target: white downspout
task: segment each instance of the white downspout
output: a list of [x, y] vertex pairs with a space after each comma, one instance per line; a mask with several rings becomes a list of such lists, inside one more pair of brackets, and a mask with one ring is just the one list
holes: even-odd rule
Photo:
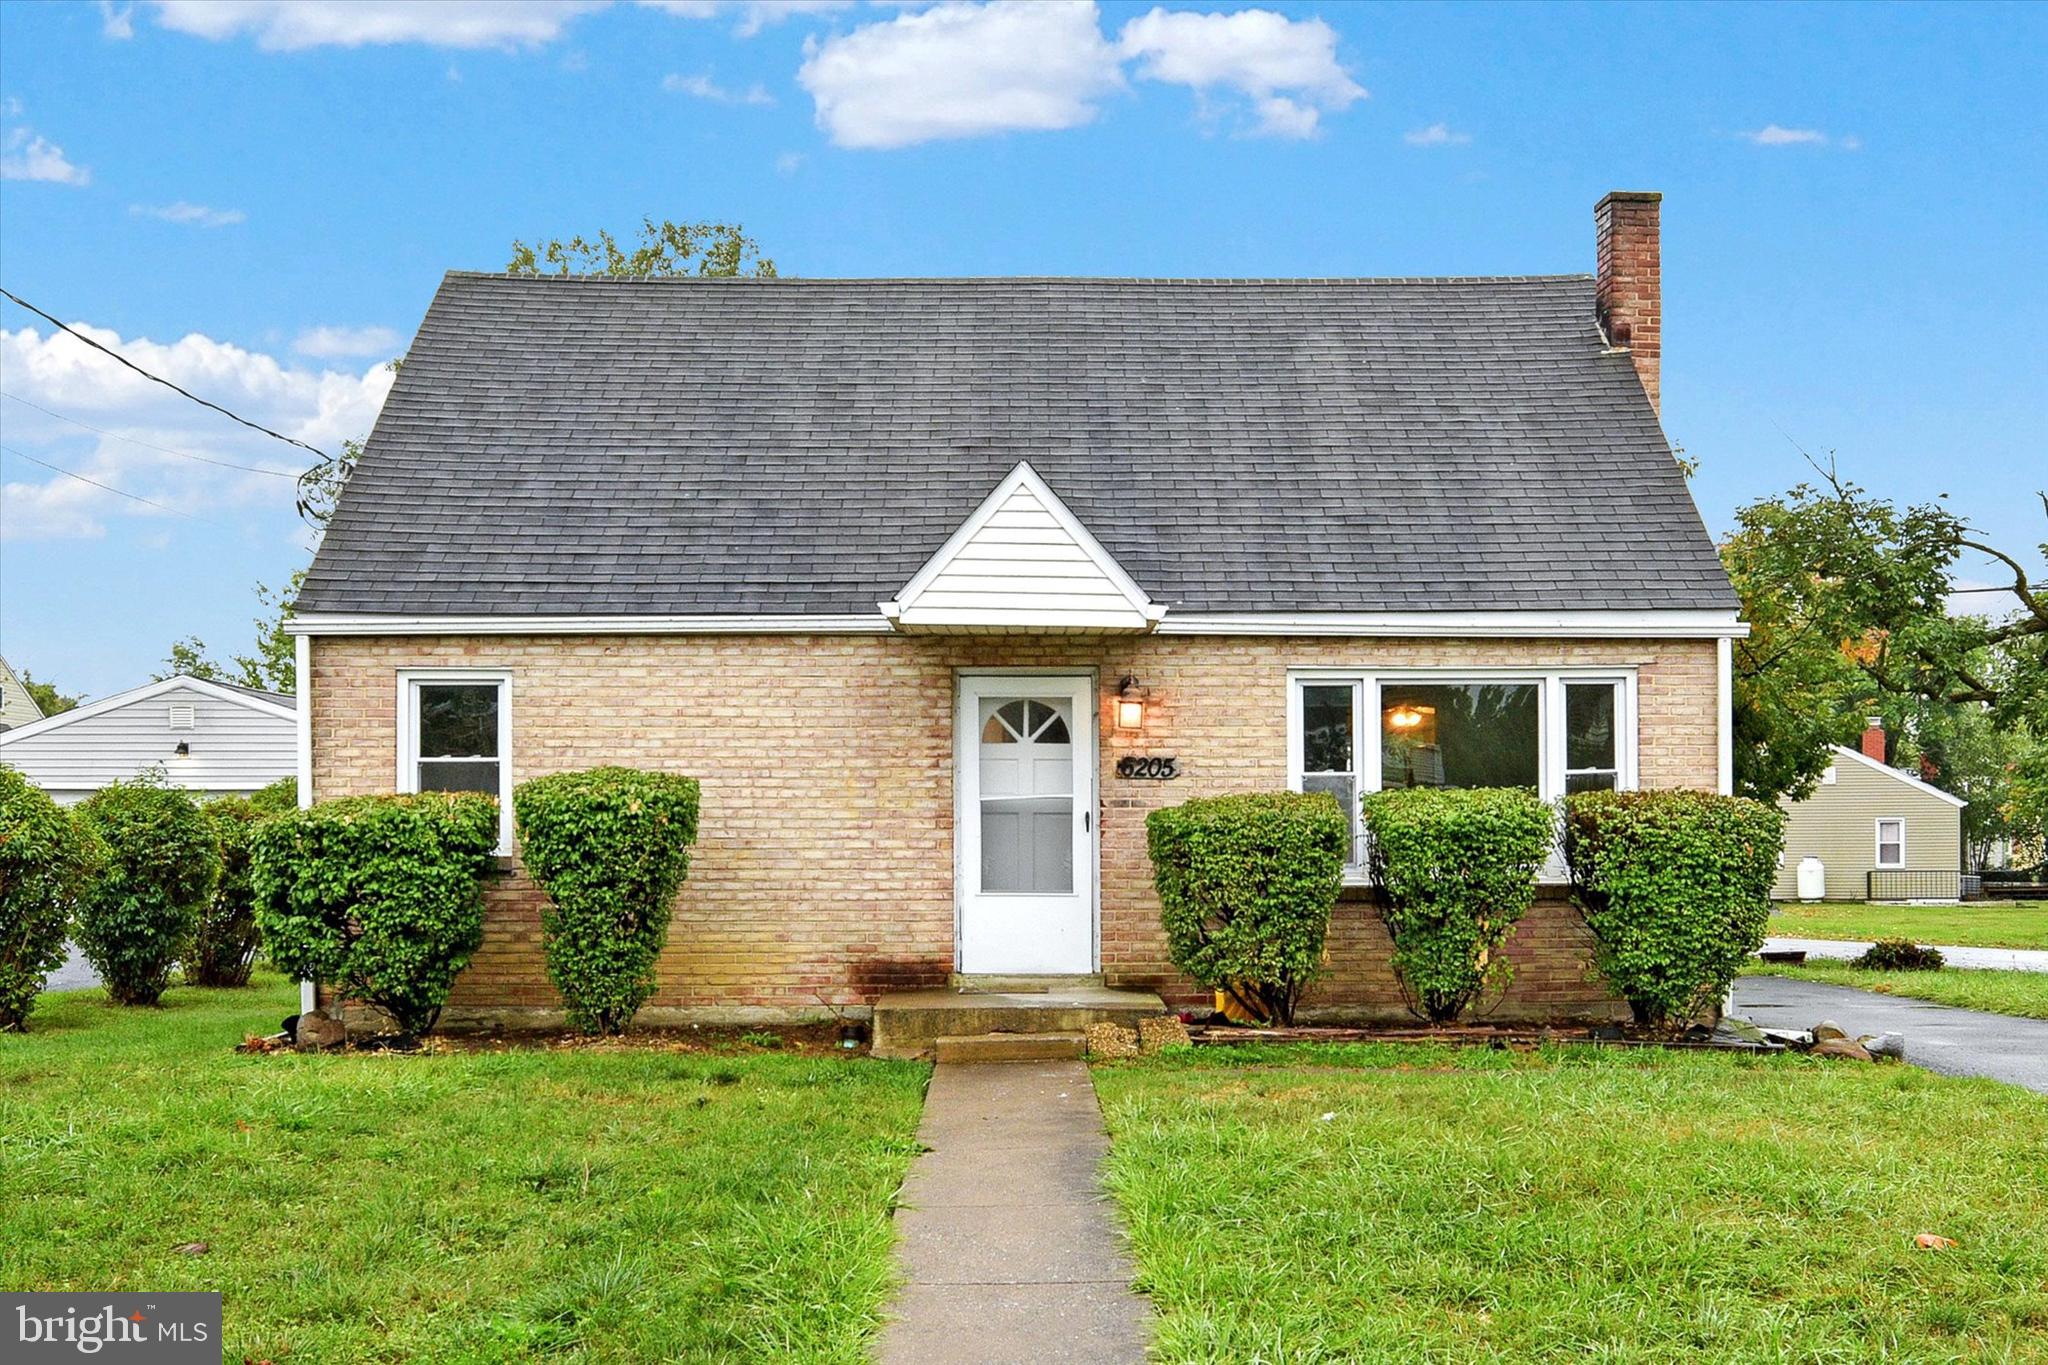
[[[300, 809], [306, 809], [313, 805], [312, 701], [311, 637], [300, 633], [295, 639], [297, 795]], [[309, 979], [300, 982], [300, 1010], [301, 1014], [314, 1012], [317, 1003], [315, 982]]]

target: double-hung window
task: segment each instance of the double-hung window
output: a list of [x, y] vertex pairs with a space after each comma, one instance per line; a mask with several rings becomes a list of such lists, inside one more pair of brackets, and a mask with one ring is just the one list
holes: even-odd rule
[[1905, 865], [1905, 821], [1901, 818], [1878, 818], [1876, 822], [1876, 867], [1884, 869], [1902, 869]]
[[1531, 790], [1547, 801], [1572, 792], [1628, 789], [1635, 785], [1634, 675], [1631, 670], [1547, 669], [1543, 670], [1470, 669], [1386, 672], [1304, 669], [1292, 675], [1290, 777], [1296, 790], [1329, 792], [1344, 806], [1353, 821], [1351, 876], [1363, 875], [1364, 850], [1359, 799], [1371, 791], [1416, 787], [1461, 788], [1506, 787]]
[[500, 806], [500, 852], [509, 851], [511, 841], [510, 674], [498, 671], [460, 670], [407, 670], [399, 674], [399, 723], [398, 790], [406, 792], [479, 792], [497, 797]]

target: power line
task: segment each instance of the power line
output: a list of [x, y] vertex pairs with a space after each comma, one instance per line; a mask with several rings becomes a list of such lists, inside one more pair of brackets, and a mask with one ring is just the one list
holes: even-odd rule
[[269, 475], [273, 477], [296, 479], [295, 473], [236, 463], [164, 447], [109, 431], [53, 411], [1, 389], [0, 396], [22, 404], [45, 415], [106, 437], [141, 447], [220, 467]]
[[7, 290], [0, 288], [0, 295], [44, 319], [54, 326], [115, 360], [132, 371], [244, 426], [318, 456], [325, 462], [333, 458], [318, 448], [247, 419], [218, 404], [192, 393], [173, 382], [151, 373], [110, 348], [77, 331], [57, 318]]
[[168, 505], [126, 491], [48, 462], [9, 446], [0, 445], [0, 450], [87, 484], [118, 495], [195, 521], [210, 522], [210, 520]]

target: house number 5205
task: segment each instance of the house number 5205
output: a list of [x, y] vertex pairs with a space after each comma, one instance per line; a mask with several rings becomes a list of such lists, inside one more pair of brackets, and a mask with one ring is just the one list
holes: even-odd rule
[[1118, 777], [1132, 779], [1170, 780], [1180, 776], [1177, 756], [1140, 756], [1135, 755], [1122, 757], [1115, 766]]

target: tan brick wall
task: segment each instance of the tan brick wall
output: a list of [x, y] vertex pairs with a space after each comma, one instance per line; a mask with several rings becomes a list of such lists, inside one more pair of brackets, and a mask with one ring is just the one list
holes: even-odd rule
[[[514, 780], [609, 762], [686, 772], [703, 782], [702, 836], [661, 965], [655, 1007], [797, 1013], [869, 1002], [881, 990], [943, 983], [954, 963], [952, 708], [956, 670], [993, 667], [1093, 668], [1100, 679], [1102, 964], [1112, 983], [1143, 984], [1192, 1000], [1166, 959], [1145, 851], [1144, 814], [1187, 797], [1285, 786], [1287, 670], [1292, 667], [1633, 665], [1638, 671], [1639, 769], [1643, 785], [1713, 788], [1716, 773], [1715, 650], [1712, 641], [1352, 640], [1220, 637], [562, 636], [552, 637], [324, 637], [311, 643], [315, 797], [387, 792], [394, 785], [398, 669], [457, 665], [511, 670]], [[557, 1003], [539, 962], [538, 891], [517, 871], [493, 881], [485, 946], [458, 984], [451, 1007], [546, 1008]], [[1582, 933], [1567, 906], [1538, 905], [1509, 949], [1523, 970], [1500, 1015], [1575, 1014], [1607, 1008], [1599, 989], [1587, 983]], [[1324, 1012], [1393, 1013], [1401, 1008], [1381, 928], [1365, 902], [1347, 898], [1334, 916], [1328, 973], [1309, 1005]], [[1154, 688], [1142, 734], [1115, 732], [1109, 710], [1117, 680], [1132, 672]], [[1185, 776], [1170, 782], [1117, 779], [1116, 759], [1134, 752], [1178, 755]]]

